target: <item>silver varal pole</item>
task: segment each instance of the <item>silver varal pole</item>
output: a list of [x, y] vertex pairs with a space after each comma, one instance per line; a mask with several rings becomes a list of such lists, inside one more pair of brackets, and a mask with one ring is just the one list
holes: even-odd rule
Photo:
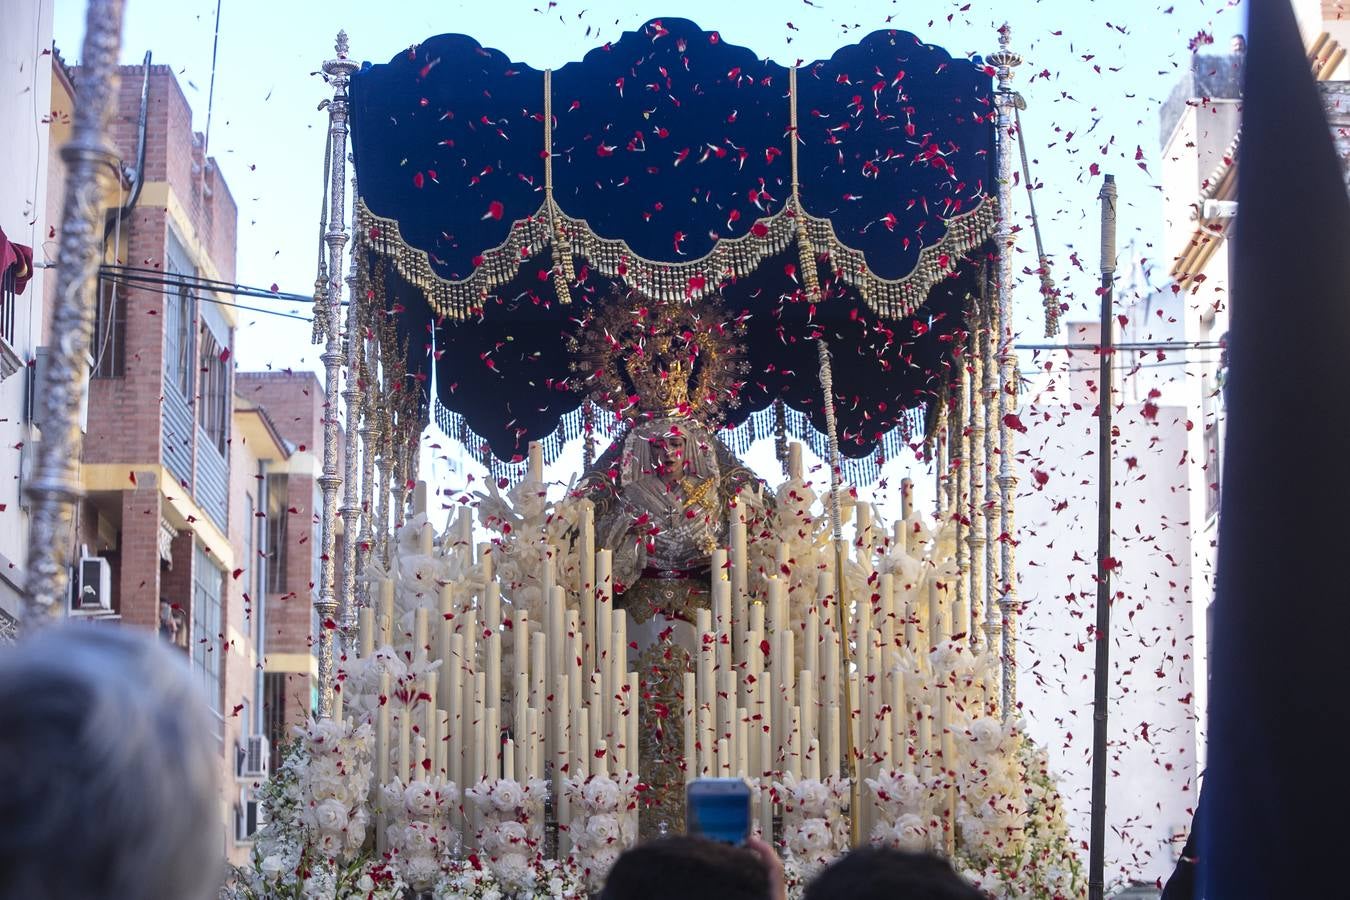
[[335, 573], [337, 494], [343, 480], [339, 468], [339, 392], [341, 367], [344, 361], [341, 342], [342, 256], [348, 237], [345, 227], [346, 150], [348, 105], [347, 87], [351, 73], [359, 66], [347, 57], [348, 43], [345, 31], [339, 31], [335, 42], [336, 57], [323, 63], [323, 72], [334, 93], [328, 108], [332, 155], [330, 186], [329, 226], [325, 236], [329, 256], [327, 293], [327, 338], [322, 358], [325, 369], [325, 403], [323, 473], [319, 479], [322, 492], [322, 532], [319, 596], [315, 603], [319, 621], [319, 718], [331, 718], [334, 692], [334, 635], [338, 628], [338, 604]]
[[34, 626], [64, 616], [67, 598], [74, 507], [82, 495], [79, 473], [83, 437], [78, 416], [89, 373], [88, 359], [97, 293], [97, 271], [103, 259], [104, 199], [119, 158], [107, 141], [107, 126], [114, 108], [119, 82], [117, 67], [121, 44], [124, 0], [91, 0], [87, 6], [80, 97], [73, 118], [71, 140], [59, 151], [67, 169], [52, 335], [56, 337], [37, 396], [42, 408], [43, 436], [37, 447], [35, 471], [26, 491], [31, 499], [26, 595], [22, 610], [23, 626]]
[[1000, 30], [1000, 48], [989, 56], [989, 62], [996, 67], [998, 86], [995, 95], [997, 114], [997, 154], [1000, 209], [996, 229], [997, 257], [997, 300], [996, 307], [998, 370], [997, 422], [999, 457], [997, 481], [999, 492], [999, 604], [1002, 615], [1002, 684], [1001, 711], [1005, 719], [1015, 713], [1016, 695], [1016, 585], [1012, 537], [1014, 526], [1013, 506], [1017, 479], [1013, 470], [1013, 437], [1007, 419], [1016, 412], [1017, 375], [1012, 336], [1012, 253], [1015, 240], [1011, 222], [1015, 128], [1015, 110], [1022, 100], [1011, 87], [1013, 68], [1021, 64], [1022, 57], [1010, 49], [1011, 29], [1005, 24]]
[[[343, 573], [340, 598], [341, 616], [340, 621], [345, 651], [350, 652], [351, 641], [356, 629], [357, 601], [356, 590], [360, 507], [360, 446], [357, 427], [361, 421], [362, 399], [359, 394], [359, 365], [362, 337], [359, 326], [360, 299], [357, 295], [358, 281], [356, 247], [350, 257], [347, 280], [348, 298], [345, 332], [345, 382], [343, 394], [346, 428], [343, 444], [344, 479], [344, 500], [341, 512], [344, 526], [343, 539]], [[356, 198], [356, 180], [354, 175], [351, 180], [354, 205]]]

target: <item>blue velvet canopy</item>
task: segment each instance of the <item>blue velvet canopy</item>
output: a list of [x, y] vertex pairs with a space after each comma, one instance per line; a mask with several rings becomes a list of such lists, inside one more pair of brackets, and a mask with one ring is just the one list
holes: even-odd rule
[[719, 421], [735, 444], [767, 431], [765, 413], [781, 401], [779, 423], [819, 448], [825, 427], [815, 341], [824, 336], [832, 350], [840, 450], [848, 458], [873, 460], [922, 431], [923, 412], [947, 384], [971, 303], [985, 288], [996, 197], [991, 69], [977, 60], [957, 59], [903, 31], [879, 31], [823, 60], [785, 68], [679, 18], [652, 21], [552, 72], [532, 69], [463, 35], [439, 35], [355, 74], [351, 86], [358, 247], [372, 283], [408, 344], [408, 370], [427, 391], [434, 379], [437, 422], [503, 461], [519, 460], [528, 441], [573, 434], [579, 408], [593, 386], [578, 371], [567, 341], [618, 295], [711, 302], [744, 325], [745, 374]]

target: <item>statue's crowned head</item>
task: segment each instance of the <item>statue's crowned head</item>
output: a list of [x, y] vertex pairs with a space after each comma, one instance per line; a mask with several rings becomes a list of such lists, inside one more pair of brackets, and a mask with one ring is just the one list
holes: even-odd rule
[[711, 429], [725, 423], [727, 410], [739, 404], [737, 377], [746, 366], [743, 349], [737, 341], [744, 327], [739, 320], [727, 320], [722, 309], [710, 303], [675, 300], [651, 300], [634, 291], [617, 293], [588, 316], [570, 343], [578, 361], [572, 367], [586, 379], [591, 397], [623, 418], [636, 422], [660, 419], [692, 419]]

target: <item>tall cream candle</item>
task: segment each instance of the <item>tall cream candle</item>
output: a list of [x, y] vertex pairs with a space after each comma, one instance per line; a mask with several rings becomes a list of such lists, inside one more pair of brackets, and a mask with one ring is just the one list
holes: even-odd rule
[[[480, 542], [477, 546], [477, 558], [482, 568], [483, 576], [487, 584], [491, 585], [495, 576], [495, 560], [491, 543], [485, 542]], [[497, 624], [501, 624], [498, 619]]]
[[531, 441], [528, 445], [528, 469], [527, 478], [533, 482], [543, 482], [544, 468], [542, 446], [539, 441]]
[[573, 709], [572, 736], [572, 754], [568, 770], [577, 778], [584, 779], [588, 776], [590, 770], [591, 744], [589, 726], [589, 715], [586, 709]]
[[358, 612], [358, 626], [360, 645], [360, 658], [367, 659], [372, 658], [374, 651], [375, 628], [374, 623], [374, 610], [369, 607], [361, 607]]
[[798, 694], [798, 702], [801, 712], [801, 724], [804, 734], [808, 739], [815, 738], [818, 732], [818, 722], [815, 678], [809, 670], [803, 670], [799, 675], [797, 688]]
[[552, 728], [551, 757], [553, 765], [553, 796], [561, 801], [564, 793], [563, 780], [570, 774], [575, 774], [570, 772], [572, 711], [569, 700], [569, 692], [560, 684], [555, 689], [552, 713]]
[[805, 762], [805, 777], [814, 780], [819, 780], [821, 776], [821, 752], [819, 739], [812, 736], [807, 743]]
[[756, 706], [761, 716], [756, 724], [754, 743], [757, 749], [755, 764], [757, 777], [769, 778], [774, 769], [773, 755], [774, 751], [770, 713], [771, 706], [769, 685], [761, 679], [756, 685], [755, 696]]
[[449, 744], [450, 724], [449, 713], [444, 710], [437, 710], [438, 721], [436, 755], [434, 771], [440, 778], [446, 781], [452, 780], [449, 773]]
[[631, 672], [627, 674], [629, 690], [629, 702], [626, 726], [626, 742], [627, 746], [626, 761], [626, 769], [635, 774], [639, 772], [640, 681], [638, 673]]
[[605, 738], [604, 727], [608, 720], [605, 714], [604, 700], [601, 691], [601, 680], [597, 674], [592, 673], [587, 682], [588, 695], [586, 700], [588, 716], [588, 735], [592, 745]]
[[527, 712], [527, 728], [526, 732], [528, 765], [525, 772], [525, 778], [544, 778], [545, 770], [543, 753], [544, 749], [542, 717], [540, 710], [532, 707]]
[[541, 635], [530, 642], [529, 689], [529, 705], [533, 708], [543, 711], [548, 707], [546, 675], [547, 671], [546, 652], [546, 643]]
[[751, 775], [749, 768], [749, 724], [747, 711], [743, 708], [738, 710], [735, 725], [735, 735], [733, 743], [735, 760], [732, 774], [736, 777], [747, 778]]
[[696, 777], [699, 772], [697, 750], [697, 727], [696, 712], [698, 703], [694, 673], [682, 673], [682, 693], [683, 757], [686, 781]]
[[[604, 702], [611, 702], [614, 693], [613, 676], [613, 647], [612, 558], [612, 552], [601, 548], [596, 554], [595, 636], [597, 641], [596, 658], [596, 669], [601, 675], [600, 692]], [[597, 740], [606, 735], [593, 733], [592, 739]]]
[[485, 704], [486, 708], [500, 710], [503, 704], [502, 671], [502, 633], [495, 630], [488, 636], [486, 644], [487, 652], [487, 659], [485, 667], [486, 683]]
[[411, 654], [413, 661], [427, 659], [427, 650], [429, 623], [428, 609], [420, 607], [415, 610], [413, 636]]
[[482, 776], [491, 779], [495, 779], [501, 776], [501, 755], [502, 745], [499, 712], [497, 708], [486, 707], [484, 711], [484, 718], [486, 723], [483, 733], [485, 770]]
[[594, 508], [590, 501], [581, 501], [581, 529], [579, 553], [580, 563], [580, 601], [579, 606], [584, 670], [588, 672], [595, 669], [595, 584], [596, 580], [595, 565]]
[[486, 675], [482, 672], [475, 672], [472, 683], [473, 695], [472, 712], [468, 734], [468, 743], [470, 747], [471, 768], [467, 780], [470, 785], [475, 784], [486, 776], [488, 766], [486, 757], [484, 736], [488, 726], [484, 696], [486, 692]]
[[840, 773], [841, 766], [840, 725], [840, 708], [838, 704], [832, 701], [823, 708], [823, 726], [821, 731], [824, 742], [824, 755], [823, 760], [824, 774], [831, 777], [836, 776]]
[[389, 675], [383, 673], [379, 678], [379, 696], [386, 698], [386, 702], [379, 704], [379, 709], [375, 714], [375, 784], [389, 784], [389, 701]]
[[406, 785], [408, 781], [411, 768], [411, 733], [410, 708], [406, 706], [400, 706], [397, 711], [398, 729], [398, 768], [397, 775]]
[[528, 680], [526, 674], [517, 674], [514, 689], [514, 701], [512, 731], [515, 737], [514, 752], [516, 754], [515, 767], [523, 776], [528, 773], [529, 765], [525, 755], [529, 749], [527, 736], [529, 720], [528, 711]]
[[380, 586], [379, 629], [379, 643], [381, 647], [390, 647], [393, 643], [393, 623], [395, 611], [395, 584], [393, 579], [382, 579]]
[[435, 753], [440, 744], [440, 712], [437, 702], [438, 680], [437, 673], [428, 673], [425, 677], [424, 693], [428, 696], [422, 703], [424, 717], [423, 728], [426, 739], [426, 758], [432, 762], [429, 774], [435, 774]]
[[516, 613], [512, 623], [511, 631], [514, 644], [512, 682], [522, 677], [527, 678], [527, 689], [530, 658], [530, 648], [531, 640], [529, 615], [528, 610], [520, 609]]
[[929, 645], [934, 648], [945, 640], [942, 625], [942, 615], [941, 592], [938, 586], [936, 569], [929, 572], [928, 591], [929, 608], [928, 619]]
[[590, 763], [590, 775], [598, 777], [609, 775], [610, 762], [609, 745], [605, 739], [596, 739], [595, 748], [591, 754]]
[[917, 751], [919, 758], [919, 775], [924, 778], [929, 777], [933, 771], [933, 759], [934, 751], [932, 743], [932, 705], [924, 704], [920, 706], [920, 714], [917, 721]]

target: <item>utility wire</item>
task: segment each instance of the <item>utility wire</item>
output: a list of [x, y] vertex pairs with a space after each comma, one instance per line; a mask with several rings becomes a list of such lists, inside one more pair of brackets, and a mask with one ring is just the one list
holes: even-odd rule
[[102, 272], [110, 272], [122, 280], [138, 280], [150, 283], [167, 284], [223, 293], [227, 293], [264, 299], [274, 299], [289, 302], [312, 303], [313, 297], [273, 290], [203, 277], [165, 272], [159, 269], [106, 264], [100, 267]]
[[[279, 310], [256, 307], [197, 294], [196, 299], [222, 306], [226, 306], [241, 310], [307, 322], [311, 322], [312, 318], [308, 316], [285, 312]], [[141, 282], [125, 279], [119, 279], [109, 274], [101, 274], [100, 279], [115, 284], [122, 284], [145, 292], [167, 296], [178, 296], [179, 291], [164, 289], [172, 286], [166, 282]], [[159, 283], [159, 288], [152, 286]]]

